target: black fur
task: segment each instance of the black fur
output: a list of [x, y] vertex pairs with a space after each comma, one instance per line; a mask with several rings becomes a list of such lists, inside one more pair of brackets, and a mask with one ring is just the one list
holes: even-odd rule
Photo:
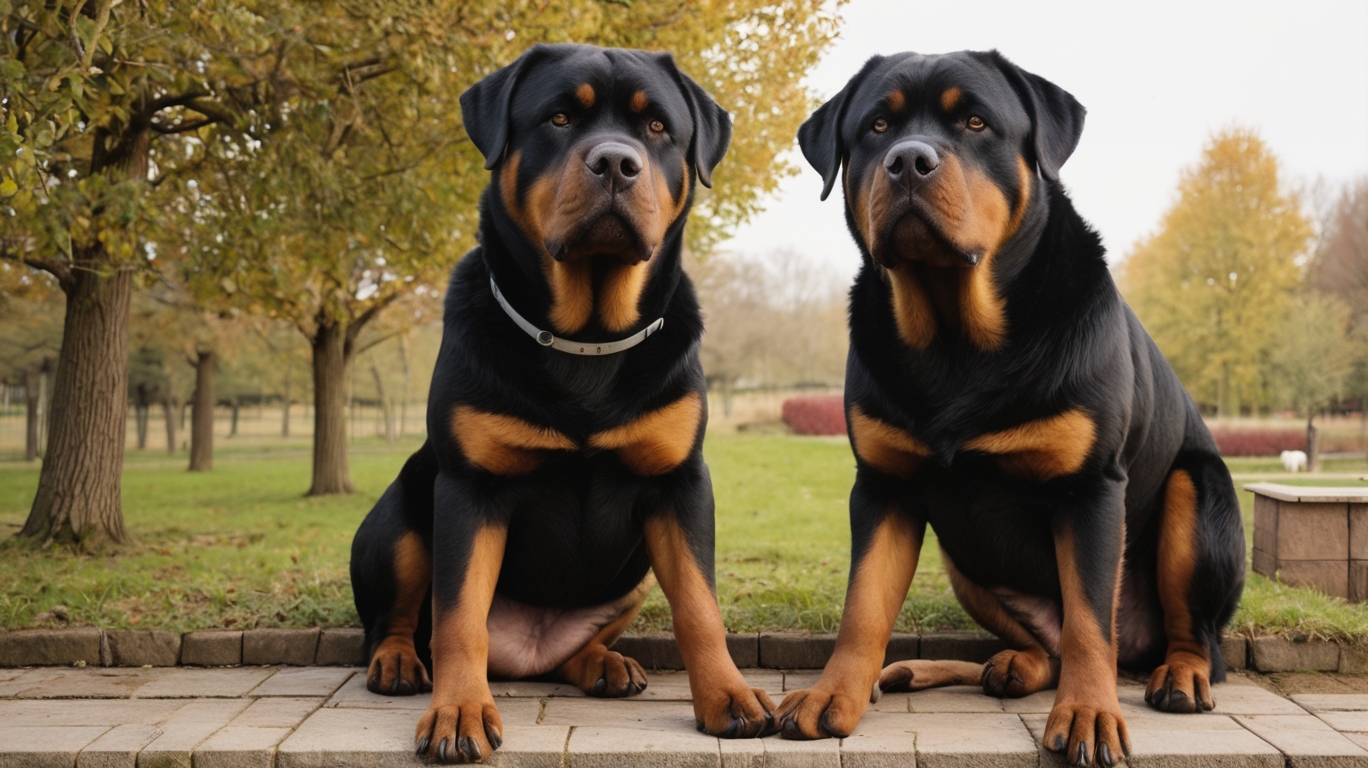
[[[650, 567], [641, 529], [647, 515], [675, 514], [707, 579], [713, 574], [713, 500], [698, 429], [689, 457], [677, 469], [658, 477], [636, 477], [612, 454], [591, 450], [554, 452], [531, 474], [501, 478], [469, 464], [451, 430], [453, 410], [461, 404], [552, 428], [583, 445], [587, 436], [626, 423], [695, 391], [707, 403], [698, 351], [703, 325], [694, 289], [679, 263], [687, 205], [651, 258], [651, 275], [640, 299], [640, 322], [626, 331], [608, 333], [595, 318], [573, 338], [590, 342], [626, 337], [663, 315], [665, 327], [629, 351], [602, 357], [579, 357], [539, 346], [503, 312], [490, 291], [491, 271], [508, 300], [526, 319], [546, 329], [552, 293], [545, 275], [542, 243], [531, 243], [504, 207], [497, 181], [498, 170], [512, 151], [520, 151], [519, 194], [568, 150], [569, 141], [596, 135], [637, 137], [642, 116], [628, 114], [625, 105], [632, 88], [651, 88], [653, 110], [671, 127], [670, 141], [652, 144], [652, 161], [692, 203], [693, 173], [705, 179], [725, 153], [730, 135], [729, 117], [665, 55], [576, 45], [536, 45], [509, 66], [481, 81], [460, 97], [467, 131], [497, 176], [480, 200], [480, 245], [455, 266], [446, 295], [443, 338], [429, 394], [427, 443], [414, 455], [362, 524], [352, 547], [352, 583], [370, 648], [386, 634], [386, 612], [395, 600], [391, 550], [405, 531], [417, 531], [433, 555], [433, 594], [438, 605], [451, 606], [460, 590], [474, 532], [492, 522], [509, 526], [497, 593], [529, 605], [563, 608], [602, 605], [627, 594], [641, 582]], [[601, 103], [590, 112], [572, 102], [576, 83], [597, 83]], [[576, 115], [575, 133], [547, 129], [547, 119], [558, 110]], [[430, 607], [416, 640], [421, 657], [429, 666]]]
[[[932, 454], [909, 480], [893, 478], [860, 459], [850, 508], [855, 568], [877, 524], [892, 505], [931, 525], [959, 572], [974, 582], [1060, 600], [1061, 590], [1053, 535], [1065, 525], [1072, 530], [1088, 601], [1104, 629], [1110, 626], [1117, 560], [1125, 553], [1119, 645], [1122, 665], [1145, 670], [1162, 662], [1166, 645], [1154, 569], [1166, 480], [1174, 469], [1188, 470], [1198, 490], [1198, 563], [1189, 598], [1196, 619], [1195, 634], [1212, 649], [1212, 681], [1224, 678], [1218, 639], [1238, 603], [1243, 584], [1244, 538], [1233, 483], [1192, 400], [1113, 284], [1099, 237], [1075, 211], [1056, 174], [1078, 143], [1085, 110], [1064, 90], [1015, 66], [997, 53], [965, 52], [940, 56], [909, 54], [872, 58], [840, 93], [814, 113], [798, 133], [804, 155], [825, 180], [824, 197], [845, 165], [847, 188], [858, 188], [870, 173], [883, 173], [882, 153], [896, 141], [916, 137], [982, 171], [1013, 207], [1029, 194], [1021, 224], [988, 265], [1006, 310], [1006, 341], [999, 349], [984, 350], [943, 322], [926, 349], [914, 349], [897, 333], [888, 275], [867, 247], [848, 203], [846, 219], [864, 258], [852, 290], [845, 404], [905, 431], [930, 447]], [[971, 439], [1080, 407], [1096, 422], [1097, 438], [1081, 471], [1038, 483], [1007, 473], [992, 456], [965, 448]], [[948, 115], [935, 105], [950, 85], [963, 89], [965, 106]], [[882, 101], [893, 87], [907, 93], [909, 107], [893, 114]], [[984, 116], [990, 130], [975, 134], [962, 128], [968, 113]], [[870, 124], [884, 114], [891, 124], [885, 134], [871, 133]], [[1018, 157], [1030, 165], [1029, 188], [1023, 188]]]

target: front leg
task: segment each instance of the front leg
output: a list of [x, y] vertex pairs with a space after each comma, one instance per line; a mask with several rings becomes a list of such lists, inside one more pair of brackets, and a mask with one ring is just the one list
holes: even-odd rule
[[728, 738], [763, 736], [773, 731], [773, 703], [763, 690], [751, 688], [734, 664], [726, 647], [725, 632], [713, 584], [713, 518], [712, 497], [704, 469], [703, 488], [688, 494], [692, 499], [647, 517], [644, 524], [645, 539], [652, 568], [671, 608], [674, 631], [689, 678], [697, 727], [707, 734]]
[[851, 576], [834, 652], [817, 683], [810, 689], [791, 692], [783, 701], [779, 713], [782, 735], [791, 739], [842, 738], [850, 734], [868, 707], [881, 671], [889, 638], [916, 570], [926, 525], [871, 490], [872, 482], [857, 478], [851, 500], [852, 554]]
[[1124, 484], [1110, 479], [1098, 479], [1096, 487], [1073, 498], [1086, 500], [1058, 512], [1053, 524], [1063, 608], [1059, 689], [1045, 729], [1044, 744], [1050, 749], [1064, 754], [1070, 764], [1111, 766], [1129, 751], [1129, 738], [1117, 695], [1116, 598], [1124, 545]]
[[433, 587], [433, 633], [431, 647], [433, 666], [433, 695], [431, 704], [416, 728], [416, 754], [449, 763], [483, 762], [501, 745], [501, 719], [487, 683], [489, 640], [487, 621], [503, 558], [507, 535], [505, 523], [480, 518], [460, 482], [439, 474], [433, 491], [437, 509], [446, 512], [436, 517], [434, 528]]

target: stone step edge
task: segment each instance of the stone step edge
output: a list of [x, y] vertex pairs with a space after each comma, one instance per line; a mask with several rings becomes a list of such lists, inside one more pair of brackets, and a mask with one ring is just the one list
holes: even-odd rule
[[[198, 666], [202, 667], [276, 665], [364, 666], [366, 662], [364, 635], [360, 628], [271, 628], [240, 630], [198, 630], [181, 634], [164, 630], [108, 630], [92, 627], [0, 631], [0, 667], [63, 666], [143, 667]], [[1265, 672], [1314, 671], [1356, 673], [1368, 672], [1368, 645], [1326, 639], [1296, 640], [1279, 636], [1253, 637], [1225, 635], [1220, 646], [1227, 669]], [[738, 668], [821, 669], [834, 649], [836, 635], [789, 632], [728, 633], [727, 647]], [[886, 650], [885, 663], [917, 658], [982, 662], [1004, 648], [1000, 640], [986, 633], [957, 631], [922, 634], [894, 634]], [[672, 634], [625, 635], [614, 644], [614, 649], [635, 659], [647, 669], [678, 670], [684, 665]]]

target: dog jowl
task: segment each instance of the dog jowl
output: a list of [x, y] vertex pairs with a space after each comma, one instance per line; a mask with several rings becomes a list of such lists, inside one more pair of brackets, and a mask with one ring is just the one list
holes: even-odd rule
[[681, 269], [682, 236], [696, 181], [708, 184], [731, 139], [729, 116], [665, 54], [571, 45], [538, 46], [469, 89], [461, 98], [464, 126], [492, 174], [480, 207], [480, 245], [456, 266], [448, 289], [442, 342], [430, 392], [428, 442], [412, 457], [358, 530], [352, 553], [352, 584], [371, 653], [368, 688], [392, 696], [432, 689], [433, 701], [416, 726], [417, 753], [444, 762], [479, 762], [499, 746], [504, 730], [487, 679], [553, 675], [594, 696], [632, 696], [646, 688], [647, 676], [639, 663], [610, 649], [638, 613], [655, 578], [670, 603], [676, 637], [688, 671], [698, 729], [717, 736], [752, 737], [773, 731], [772, 703], [763, 691], [750, 688], [729, 657], [713, 584], [713, 496], [702, 449], [707, 389], [697, 353], [703, 325], [692, 285]]
[[[1085, 110], [1068, 92], [991, 52], [875, 57], [801, 127], [799, 138], [805, 157], [824, 176], [824, 198], [841, 180], [847, 224], [865, 258], [851, 294], [850, 343], [845, 394], [849, 434], [859, 467], [851, 496], [852, 572], [835, 653], [817, 685], [788, 695], [779, 710], [782, 733], [795, 739], [846, 735], [856, 726], [873, 692], [977, 684], [989, 695], [1016, 697], [1057, 686], [1043, 742], [1075, 764], [1112, 765], [1129, 749], [1125, 721], [1117, 699], [1117, 664], [1151, 674], [1146, 699], [1157, 709], [1189, 713], [1213, 708], [1210, 685], [1225, 676], [1218, 642], [1243, 586], [1244, 540], [1233, 484], [1192, 401], [1112, 283], [1099, 238], [1075, 212], [1058, 175], [1081, 138]], [[926, 525], [935, 530], [954, 592], [967, 612], [1009, 646], [985, 664], [931, 660], [900, 662], [880, 671], [885, 647], [915, 571]]]

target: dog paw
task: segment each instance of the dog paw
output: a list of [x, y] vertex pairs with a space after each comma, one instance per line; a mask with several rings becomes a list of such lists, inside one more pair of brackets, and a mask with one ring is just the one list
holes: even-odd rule
[[489, 758], [502, 742], [502, 727], [498, 711], [491, 698], [486, 701], [473, 700], [456, 704], [431, 706], [421, 718], [416, 729], [416, 755], [441, 763], [479, 763]]
[[855, 696], [842, 692], [834, 692], [818, 688], [790, 692], [783, 701], [776, 715], [783, 738], [805, 740], [825, 738], [844, 738], [852, 732], [867, 708], [870, 696]]
[[1117, 703], [1113, 702], [1105, 705], [1080, 701], [1057, 701], [1048, 716], [1043, 743], [1052, 751], [1061, 752], [1067, 764], [1079, 766], [1095, 765], [1110, 768], [1130, 753], [1130, 742], [1125, 722]]
[[1199, 660], [1187, 660], [1180, 658], [1170, 658], [1167, 663], [1155, 669], [1152, 674], [1146, 691], [1146, 701], [1154, 708], [1162, 711], [1176, 713], [1193, 713], [1213, 710], [1214, 706], [1207, 669], [1208, 665]]
[[984, 665], [980, 683], [985, 693], [996, 697], [1019, 698], [1053, 686], [1058, 676], [1058, 661], [1053, 661], [1042, 651], [1026, 651], [1006, 650], [996, 654]]
[[373, 654], [367, 676], [367, 689], [374, 693], [392, 696], [408, 696], [432, 690], [432, 683], [426, 668], [418, 657], [411, 644], [405, 647], [401, 644], [382, 643]]
[[711, 687], [706, 690], [694, 690], [694, 710], [698, 730], [709, 735], [725, 738], [753, 738], [772, 734], [775, 728], [774, 704], [765, 691], [747, 686], [742, 678], [734, 685]]
[[583, 651], [568, 663], [563, 671], [568, 680], [590, 696], [610, 698], [632, 696], [640, 693], [647, 688], [647, 676], [640, 664], [633, 659], [598, 645]]

